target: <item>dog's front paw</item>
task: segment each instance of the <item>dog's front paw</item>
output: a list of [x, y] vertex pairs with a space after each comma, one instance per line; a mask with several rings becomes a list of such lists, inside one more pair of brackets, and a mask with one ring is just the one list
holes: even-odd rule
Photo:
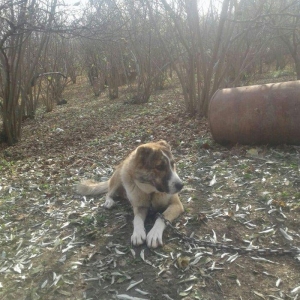
[[163, 220], [159, 218], [160, 219], [157, 219], [153, 227], [150, 231], [147, 236], [147, 246], [150, 248], [156, 248], [161, 245], [163, 245], [163, 239], [162, 241], [163, 232], [165, 228], [165, 224]]
[[105, 202], [102, 206], [108, 209], [112, 208], [115, 204], [115, 201], [110, 197], [106, 197], [106, 201]]
[[143, 244], [146, 239], [146, 233], [144, 228], [137, 228], [139, 229], [135, 229], [131, 237], [131, 243], [135, 246]]

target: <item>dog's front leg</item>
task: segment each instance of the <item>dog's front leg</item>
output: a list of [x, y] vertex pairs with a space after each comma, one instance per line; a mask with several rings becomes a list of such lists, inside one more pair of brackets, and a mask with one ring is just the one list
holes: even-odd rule
[[143, 244], [146, 239], [146, 234], [144, 226], [144, 222], [148, 211], [148, 208], [146, 207], [135, 207], [133, 208], [134, 214], [133, 228], [134, 227], [133, 233], [131, 237], [131, 243], [134, 245], [139, 245]]
[[[163, 241], [162, 238], [164, 230], [166, 226], [165, 221], [158, 217], [153, 227], [150, 231], [147, 236], [147, 246], [152, 248], [156, 248], [160, 245], [163, 245]], [[170, 202], [167, 208], [163, 213], [164, 218], [170, 222], [171, 222], [179, 216], [184, 211], [183, 206], [177, 194], [171, 196]]]

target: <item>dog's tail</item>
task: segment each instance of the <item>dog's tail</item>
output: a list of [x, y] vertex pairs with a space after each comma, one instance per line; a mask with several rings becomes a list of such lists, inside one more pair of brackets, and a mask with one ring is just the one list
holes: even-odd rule
[[83, 181], [77, 185], [77, 192], [82, 195], [95, 195], [102, 194], [108, 192], [109, 181], [101, 182], [97, 182], [90, 180], [85, 180]]

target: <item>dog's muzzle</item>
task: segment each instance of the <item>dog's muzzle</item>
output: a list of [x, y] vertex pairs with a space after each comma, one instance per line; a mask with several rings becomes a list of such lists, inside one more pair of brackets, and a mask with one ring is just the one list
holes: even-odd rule
[[183, 187], [184, 185], [180, 178], [179, 177], [176, 172], [174, 172], [171, 177], [168, 184], [168, 189], [170, 194], [175, 194], [179, 192]]

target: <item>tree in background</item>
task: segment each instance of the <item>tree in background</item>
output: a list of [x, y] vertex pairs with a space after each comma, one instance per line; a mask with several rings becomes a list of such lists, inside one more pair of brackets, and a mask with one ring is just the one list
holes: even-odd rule
[[[2, 134], [5, 140], [11, 145], [19, 140], [21, 133], [21, 127], [22, 115], [29, 90], [31, 85], [29, 76], [33, 74], [34, 68], [38, 61], [38, 57], [32, 58], [30, 70], [26, 70], [28, 77], [24, 78], [24, 62], [30, 45], [29, 40], [35, 26], [39, 26], [43, 24], [46, 27], [49, 22], [49, 15], [46, 20], [41, 17], [46, 15], [40, 11], [38, 5], [35, 0], [31, 0], [15, 2], [13, 1], [8, 1], [1, 6], [1, 16], [0, 20], [1, 24], [0, 49], [1, 73], [1, 96], [3, 100], [2, 106], [3, 128]], [[37, 19], [39, 23], [31, 23], [35, 15], [37, 16], [40, 12], [41, 14]], [[40, 53], [43, 49], [44, 45], [40, 44], [37, 48]]]
[[[131, 84], [136, 77], [137, 81], [136, 89], [131, 89], [131, 97], [130, 102], [135, 103], [145, 103], [148, 101], [153, 89], [158, 86], [162, 87], [165, 79], [165, 73], [168, 62], [164, 53], [161, 49], [160, 41], [154, 31], [148, 13], [148, 7], [142, 2], [136, 1], [126, 3], [122, 1], [104, 0], [105, 1], [90, 2], [88, 12], [85, 17], [88, 24], [86, 31], [81, 39], [81, 44], [85, 54], [86, 69], [88, 70], [88, 76], [92, 86], [102, 86], [104, 77], [108, 87], [110, 100], [118, 97], [118, 86], [125, 84]], [[95, 31], [92, 35], [90, 31], [92, 27]], [[96, 92], [95, 95], [100, 93]]]
[[66, 10], [62, 0], [47, 0], [43, 2], [34, 0], [24, 0], [18, 1], [6, 0], [0, 7], [0, 101], [3, 124], [2, 136], [10, 144], [17, 142], [21, 133], [21, 122], [23, 117], [34, 117], [39, 99], [43, 98], [47, 111], [51, 111], [67, 83], [65, 76], [69, 76], [74, 84], [79, 70], [84, 70], [89, 79], [95, 95], [100, 95], [107, 85], [110, 99], [118, 98], [121, 85], [127, 84], [128, 102], [140, 104], [147, 102], [154, 90], [163, 88], [167, 78], [171, 74], [176, 73], [180, 83], [187, 111], [190, 115], [202, 117], [207, 115], [209, 102], [216, 89], [227, 87], [234, 87], [251, 83], [257, 74], [262, 73], [276, 62], [276, 69], [282, 69], [292, 59], [298, 80], [300, 77], [299, 23], [300, 5], [299, 0], [212, 0], [203, 2], [195, 0], [128, 1], [120, 0], [90, 0], [74, 14]]
[[295, 0], [277, 0], [275, 1], [269, 1], [264, 5], [268, 5], [269, 11], [268, 18], [269, 24], [273, 31], [273, 35], [277, 40], [280, 39], [281, 43], [285, 47], [287, 48], [294, 62], [295, 70], [297, 75], [297, 79], [300, 80], [300, 2]]
[[[164, 49], [172, 59], [173, 63], [172, 65], [178, 76], [182, 88], [187, 110], [192, 115], [203, 116], [207, 115], [209, 101], [216, 90], [221, 87], [235, 86], [239, 84], [241, 78], [246, 71], [250, 69], [261, 50], [262, 45], [257, 36], [261, 35], [261, 29], [247, 22], [239, 21], [238, 14], [242, 1], [223, 0], [220, 6], [220, 1], [210, 1], [210, 5], [205, 10], [197, 0], [173, 1], [161, 0], [162, 5], [158, 14], [164, 14], [166, 23], [168, 27], [168, 38], [163, 34], [161, 28], [156, 25], [156, 31], [164, 45]], [[157, 12], [152, 9], [151, 17], [155, 20]], [[152, 2], [148, 1], [149, 10]]]
[[[51, 37], [54, 33], [59, 33], [66, 36], [72, 31], [74, 34], [74, 25], [68, 21], [68, 15], [61, 9], [65, 7], [64, 3], [57, 0], [48, 0], [43, 2], [34, 0], [28, 0], [14, 1], [8, 0], [0, 6], [0, 21], [0, 86], [1, 110], [3, 122], [2, 139], [11, 145], [17, 142], [21, 135], [21, 127], [23, 116], [32, 118], [34, 117], [38, 100], [42, 92], [41, 90], [43, 86], [38, 79], [43, 73], [51, 71], [51, 81], [48, 75], [48, 82], [53, 88], [53, 84], [62, 89], [60, 78], [62, 77], [53, 76], [54, 72], [62, 71], [63, 67], [67, 70], [66, 60], [58, 62], [59, 59], [66, 58], [66, 51], [61, 50], [65, 45], [62, 40], [58, 43], [54, 47], [54, 53], [51, 58], [50, 48], [54, 43]], [[58, 94], [54, 97], [60, 97], [62, 90]], [[48, 65], [55, 62], [54, 66]], [[46, 110], [51, 110], [50, 106]], [[76, 21], [75, 26], [77, 28]]]

